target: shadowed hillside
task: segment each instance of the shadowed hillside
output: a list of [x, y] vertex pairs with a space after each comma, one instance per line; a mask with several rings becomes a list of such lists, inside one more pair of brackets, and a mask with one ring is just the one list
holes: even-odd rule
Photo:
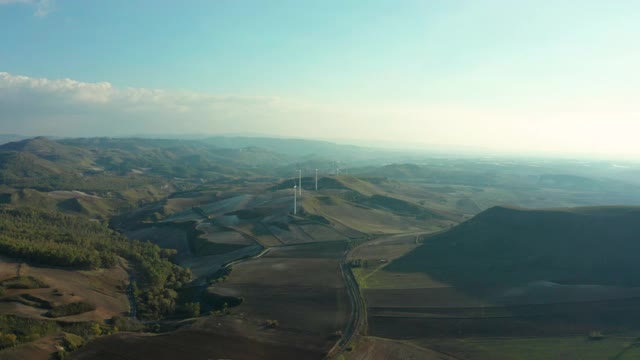
[[389, 266], [389, 271], [408, 272], [424, 272], [439, 280], [464, 289], [484, 289], [519, 285], [540, 281], [549, 281], [562, 284], [587, 284], [629, 286], [640, 286], [640, 263], [636, 262], [640, 248], [640, 208], [628, 207], [611, 207], [544, 210], [529, 210], [501, 207], [495, 207], [481, 213], [472, 219], [450, 230], [433, 236], [425, 240], [425, 244]]

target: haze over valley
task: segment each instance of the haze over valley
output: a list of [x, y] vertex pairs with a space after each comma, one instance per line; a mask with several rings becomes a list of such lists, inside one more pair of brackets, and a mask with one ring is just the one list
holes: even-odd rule
[[8, 30], [0, 33], [0, 359], [172, 359], [501, 360], [524, 359], [640, 359], [640, 242], [640, 148], [638, 136], [638, 4], [632, 1], [444, 1], [260, 2], [115, 0], [103, 3], [59, 0], [0, 0], [0, 21]]

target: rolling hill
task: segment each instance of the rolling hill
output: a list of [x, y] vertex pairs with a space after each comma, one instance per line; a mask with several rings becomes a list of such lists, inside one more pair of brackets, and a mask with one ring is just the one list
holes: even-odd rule
[[602, 207], [546, 210], [531, 210], [503, 207], [493, 207], [452, 229], [426, 238], [425, 244], [390, 265], [389, 270], [400, 272], [425, 272], [436, 279], [464, 289], [482, 289], [515, 286], [537, 282], [546, 282], [575, 285], [579, 284], [621, 286], [640, 286], [640, 265], [637, 261], [637, 255], [640, 250], [640, 242], [637, 235], [640, 231], [640, 207]]

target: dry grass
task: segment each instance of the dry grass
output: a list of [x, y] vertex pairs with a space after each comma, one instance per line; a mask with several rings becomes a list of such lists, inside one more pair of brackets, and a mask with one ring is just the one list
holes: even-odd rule
[[339, 223], [363, 233], [382, 234], [398, 233], [412, 231], [424, 231], [426, 226], [425, 221], [419, 221], [413, 218], [395, 215], [385, 211], [373, 209], [357, 205], [338, 199], [333, 199], [333, 203], [329, 203], [313, 198], [306, 198], [303, 203], [303, 207], [307, 213], [326, 217], [329, 221]]
[[[75, 271], [46, 267], [28, 266], [2, 257], [0, 261], [0, 280], [16, 276], [19, 265], [21, 276], [32, 276], [45, 282], [50, 288], [34, 289], [8, 289], [4, 292], [6, 297], [16, 296], [22, 294], [28, 294], [42, 299], [51, 303], [55, 306], [83, 301], [96, 305], [96, 310], [82, 314], [61, 318], [66, 321], [101, 321], [119, 315], [127, 313], [129, 309], [127, 298], [124, 289], [128, 281], [128, 276], [125, 270], [119, 266], [109, 269], [104, 269], [93, 271]], [[32, 307], [16, 303], [0, 303], [0, 311], [4, 314], [11, 314], [28, 317], [46, 319], [43, 315], [47, 310]]]

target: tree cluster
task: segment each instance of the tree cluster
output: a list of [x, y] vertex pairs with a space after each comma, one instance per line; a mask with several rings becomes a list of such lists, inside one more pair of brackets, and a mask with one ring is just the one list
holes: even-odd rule
[[176, 290], [191, 280], [190, 270], [182, 268], [171, 262], [170, 258], [176, 254], [176, 250], [162, 249], [154, 244], [130, 240], [102, 224], [87, 219], [44, 210], [21, 208], [19, 209], [0, 209], [0, 254], [48, 265], [67, 267], [77, 269], [94, 269], [111, 267], [117, 264], [119, 258], [124, 258], [135, 268], [137, 277], [136, 294], [140, 314], [144, 317], [156, 318], [175, 312]]

